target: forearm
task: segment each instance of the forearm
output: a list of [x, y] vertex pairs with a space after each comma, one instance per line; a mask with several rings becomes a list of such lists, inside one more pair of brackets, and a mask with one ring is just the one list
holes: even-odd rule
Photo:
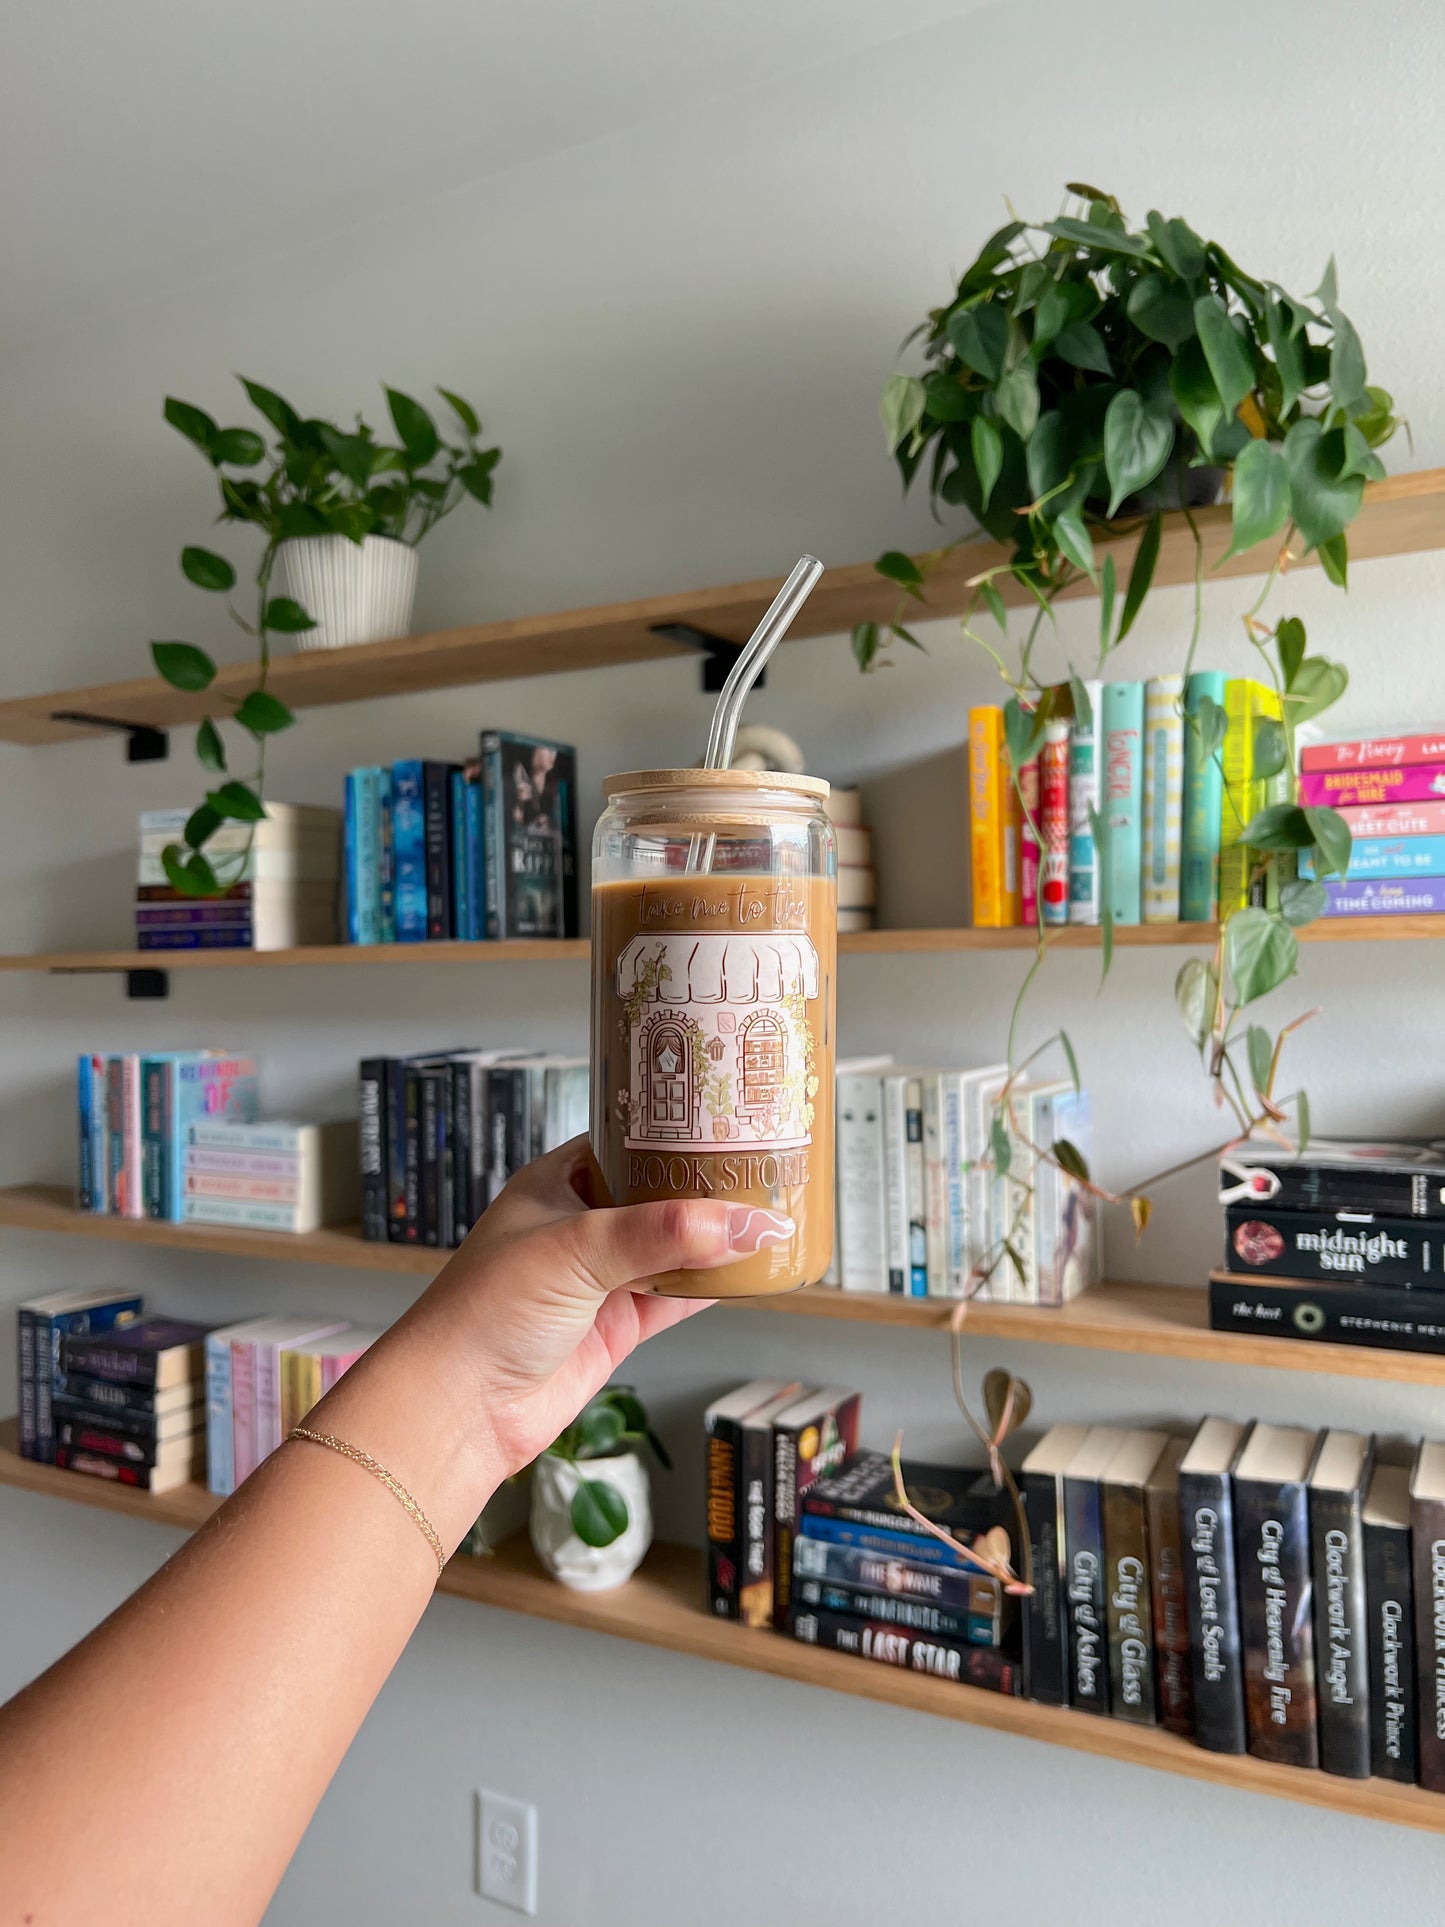
[[[438, 1562], [425, 1537], [397, 1499], [360, 1466], [318, 1445], [297, 1441], [282, 1447], [153, 1580], [0, 1715], [0, 1924], [67, 1922], [100, 1913], [115, 1927], [249, 1926], [258, 1920], [329, 1780], [433, 1593]], [[405, 1323], [318, 1408], [307, 1424], [364, 1449], [395, 1474], [433, 1521], [450, 1554], [496, 1482], [466, 1414], [437, 1377], [437, 1353]], [[112, 1789], [96, 1762], [125, 1767]]]

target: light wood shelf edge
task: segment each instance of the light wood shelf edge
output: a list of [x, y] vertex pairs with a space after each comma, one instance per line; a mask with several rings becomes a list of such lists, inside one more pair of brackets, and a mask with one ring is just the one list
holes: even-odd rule
[[[545, 1575], [522, 1534], [487, 1559], [456, 1556], [439, 1581], [438, 1591], [483, 1605], [849, 1695], [1245, 1791], [1435, 1832], [1445, 1831], [1445, 1798], [1381, 1781], [1355, 1782], [1242, 1757], [1212, 1754], [1168, 1733], [1011, 1698], [807, 1646], [772, 1632], [746, 1629], [712, 1618], [704, 1609], [702, 1555], [686, 1547], [655, 1544], [637, 1577], [614, 1593], [573, 1593]], [[221, 1503], [197, 1484], [158, 1498], [18, 1458], [14, 1419], [0, 1423], [0, 1485], [191, 1531], [202, 1525]]]

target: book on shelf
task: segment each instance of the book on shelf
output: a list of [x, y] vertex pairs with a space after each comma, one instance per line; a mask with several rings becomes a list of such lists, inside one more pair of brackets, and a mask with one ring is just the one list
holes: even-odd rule
[[184, 1388], [192, 1393], [190, 1402], [163, 1413], [94, 1408], [88, 1399], [57, 1396], [53, 1404], [56, 1444], [78, 1450], [102, 1452], [138, 1465], [155, 1464], [161, 1449], [179, 1439], [189, 1439], [204, 1423], [204, 1402], [193, 1383]]
[[1266, 802], [1266, 778], [1256, 774], [1260, 723], [1279, 720], [1281, 711], [1278, 695], [1253, 679], [1234, 677], [1226, 681], [1224, 705], [1227, 726], [1220, 754], [1222, 785], [1218, 897], [1221, 916], [1250, 904], [1252, 861], [1250, 849], [1239, 840], [1246, 827]]
[[350, 771], [345, 780], [344, 892], [347, 941], [354, 944], [375, 944], [396, 942], [394, 878], [392, 770], [387, 766], [369, 766]]
[[1262, 1759], [1302, 1767], [1319, 1766], [1315, 1651], [1307, 1483], [1318, 1440], [1312, 1430], [1256, 1423], [1233, 1473], [1238, 1559], [1238, 1584], [1249, 1752]]
[[1409, 1486], [1415, 1614], [1415, 1657], [1418, 1703], [1417, 1739], [1419, 1784], [1433, 1792], [1445, 1792], [1445, 1443], [1427, 1440], [1418, 1447]]
[[1019, 814], [1015, 789], [1009, 767], [1001, 707], [987, 706], [969, 710], [970, 832], [973, 925], [983, 927], [1010, 926], [1020, 921]]
[[55, 1464], [62, 1469], [142, 1490], [158, 1496], [191, 1482], [201, 1466], [200, 1432], [177, 1439], [158, 1449], [151, 1463], [141, 1464], [103, 1452], [70, 1445], [56, 1445]]
[[890, 1057], [840, 1059], [837, 1065], [835, 1095], [836, 1223], [834, 1267], [837, 1281], [844, 1290], [882, 1292], [889, 1290], [888, 1238], [883, 1181], [884, 1142], [882, 1073], [893, 1064]]
[[1017, 1695], [1020, 1689], [1018, 1662], [1001, 1649], [975, 1645], [936, 1634], [916, 1632], [884, 1622], [861, 1621], [851, 1615], [803, 1608], [794, 1614], [790, 1625], [795, 1639], [889, 1665], [1010, 1695]]
[[1069, 822], [1068, 871], [1068, 922], [1081, 925], [1096, 925], [1100, 920], [1100, 875], [1093, 823], [1101, 807], [1101, 710], [1103, 681], [1087, 680], [1082, 683], [1088, 707], [1087, 716], [1075, 715], [1070, 736], [1068, 770]]
[[1374, 1440], [1368, 1435], [1331, 1427], [1321, 1438], [1308, 1479], [1308, 1507], [1314, 1611], [1320, 1764], [1324, 1771], [1354, 1778], [1368, 1778], [1371, 1771], [1371, 1735], [1365, 1568], [1362, 1513], [1373, 1470]]
[[1281, 1337], [1306, 1342], [1338, 1344], [1440, 1355], [1445, 1352], [1445, 1289], [1396, 1285], [1360, 1285], [1322, 1280], [1300, 1281], [1258, 1277], [1222, 1271], [1211, 1273], [1208, 1288], [1210, 1329]]
[[1438, 1281], [1445, 1287], [1445, 1223], [1366, 1212], [1317, 1212], [1282, 1209], [1271, 1203], [1252, 1201], [1247, 1205], [1227, 1206], [1225, 1265], [1241, 1275], [1283, 1276], [1299, 1280], [1349, 1281], [1365, 1285], [1430, 1285]]
[[1400, 1217], [1445, 1219], [1445, 1141], [1374, 1140], [1354, 1141], [1311, 1137], [1306, 1155], [1298, 1155], [1270, 1142], [1245, 1140], [1219, 1159], [1219, 1194], [1222, 1204], [1242, 1204], [1256, 1201], [1283, 1209], [1318, 1213], [1361, 1212]]
[[1166, 1434], [1158, 1431], [1128, 1430], [1106, 1463], [1100, 1479], [1105, 1561], [1104, 1584], [1111, 1708], [1114, 1718], [1152, 1726], [1158, 1718], [1152, 1591], [1153, 1555], [1149, 1540], [1147, 1486], [1169, 1442]]
[[[891, 1457], [883, 1452], [864, 1450], [853, 1454], [840, 1470], [820, 1476], [802, 1498], [802, 1512], [809, 1526], [818, 1518], [880, 1528], [927, 1543], [940, 1543], [899, 1504]], [[974, 1537], [1000, 1522], [1000, 1502], [991, 1475], [976, 1468], [963, 1468], [906, 1460], [902, 1464], [904, 1490], [910, 1504], [936, 1527], [958, 1535], [965, 1551]]]
[[1039, 803], [1038, 822], [1040, 841], [1038, 892], [1038, 920], [1046, 925], [1059, 926], [1069, 921], [1070, 811], [1069, 776], [1071, 724], [1064, 720], [1047, 722], [1039, 755]]
[[1437, 837], [1445, 834], [1445, 799], [1413, 803], [1379, 805], [1346, 806], [1340, 813], [1355, 840], [1370, 838]]
[[183, 811], [146, 812], [141, 814], [135, 902], [136, 942], [141, 950], [220, 948], [265, 950], [336, 943], [336, 895], [341, 876], [341, 818], [338, 812], [268, 802], [266, 815], [256, 823], [222, 822], [206, 841], [203, 852], [226, 887], [217, 897], [193, 898], [175, 887], [164, 867], [164, 850], [182, 838], [189, 813]]
[[1030, 928], [1037, 927], [1039, 920], [1039, 891], [1042, 856], [1040, 766], [1040, 757], [1036, 754], [1020, 764], [1017, 780], [1016, 804], [1018, 819], [1019, 884], [1019, 925]]
[[200, 1381], [204, 1370], [204, 1343], [208, 1328], [195, 1322], [160, 1316], [147, 1316], [103, 1330], [65, 1333], [60, 1339], [59, 1368], [62, 1373], [102, 1377], [121, 1384], [160, 1391]]
[[1327, 806], [1342, 810], [1361, 808], [1392, 809], [1402, 805], [1433, 803], [1445, 798], [1445, 764], [1302, 772], [1299, 781], [1299, 803], [1304, 807]]
[[1180, 1524], [1193, 1677], [1195, 1736], [1197, 1743], [1210, 1751], [1244, 1754], [1247, 1738], [1234, 1505], [1233, 1474], [1251, 1427], [1225, 1418], [1203, 1419], [1180, 1460], [1178, 1470]]
[[776, 1414], [773, 1420], [774, 1478], [773, 1498], [774, 1618], [782, 1624], [790, 1606], [793, 1543], [800, 1528], [803, 1498], [817, 1479], [842, 1466], [856, 1449], [862, 1394], [845, 1388], [832, 1387], [806, 1394]]
[[1183, 705], [1185, 693], [1183, 675], [1172, 674], [1148, 680], [1144, 693], [1144, 754], [1143, 759], [1141, 916], [1144, 923], [1171, 923], [1180, 920], [1184, 741]]
[[1373, 1776], [1414, 1785], [1418, 1777], [1417, 1695], [1411, 1538], [1410, 1471], [1407, 1466], [1378, 1462], [1374, 1467], [1361, 1515], [1365, 1576], [1370, 1724], [1370, 1771]]
[[106, 1333], [134, 1322], [143, 1312], [142, 1296], [108, 1289], [67, 1288], [22, 1301], [17, 1310], [17, 1370], [18, 1448], [20, 1457], [43, 1463], [54, 1463], [53, 1399], [61, 1374], [61, 1345], [64, 1337]]
[[1141, 884], [1143, 791], [1144, 685], [1138, 681], [1105, 683], [1101, 699], [1103, 815], [1105, 824], [1104, 857], [1101, 875], [1101, 898], [1116, 925], [1135, 925], [1141, 921], [1142, 905]]
[[1106, 1605], [1106, 1565], [1102, 1481], [1104, 1470], [1126, 1436], [1118, 1427], [1091, 1427], [1063, 1471], [1066, 1592], [1068, 1619], [1069, 1671], [1068, 1704], [1079, 1711], [1106, 1716], [1111, 1712]]
[[1445, 729], [1390, 737], [1364, 738], [1306, 743], [1300, 751], [1300, 770], [1310, 773], [1336, 770], [1377, 769], [1436, 764], [1445, 766]]
[[809, 1611], [835, 1612], [852, 1619], [890, 1625], [915, 1633], [937, 1635], [971, 1645], [998, 1647], [1003, 1637], [1004, 1619], [996, 1586], [987, 1611], [941, 1606], [895, 1593], [877, 1591], [840, 1581], [805, 1576], [795, 1569], [793, 1615]]
[[[238, 1347], [245, 1347], [253, 1337], [264, 1332], [273, 1320], [263, 1315], [211, 1330], [205, 1340], [205, 1380], [208, 1489], [217, 1496], [228, 1496], [236, 1489], [235, 1422], [235, 1359]], [[246, 1453], [248, 1471], [251, 1451]]]
[[1322, 886], [1327, 897], [1322, 915], [1327, 918], [1346, 917], [1387, 917], [1407, 915], [1438, 915], [1445, 911], [1445, 877], [1427, 877], [1405, 882], [1341, 882], [1337, 879], [1326, 880]]
[[[1353, 886], [1368, 880], [1395, 882], [1418, 878], [1437, 879], [1445, 875], [1445, 834], [1416, 836], [1371, 836], [1354, 838], [1348, 861], [1348, 882]], [[1312, 854], [1308, 850], [1298, 853], [1299, 875], [1309, 879], [1315, 878], [1317, 873]]]
[[1079, 1424], [1056, 1423], [1024, 1458], [1018, 1482], [1028, 1528], [1034, 1592], [1022, 1602], [1024, 1689], [1031, 1699], [1058, 1706], [1067, 1704], [1070, 1671], [1065, 1540], [1064, 1472], [1084, 1443], [1088, 1428]]
[[1147, 1479], [1145, 1497], [1150, 1557], [1157, 1707], [1159, 1722], [1168, 1730], [1191, 1739], [1194, 1734], [1193, 1677], [1178, 1468], [1190, 1444], [1189, 1438], [1171, 1437]]
[[769, 1623], [772, 1615], [771, 1551], [772, 1419], [802, 1394], [799, 1381], [759, 1380], [747, 1383], [712, 1403], [704, 1413], [708, 1607], [712, 1615], [753, 1625]]
[[352, 1118], [322, 1123], [275, 1120], [243, 1122], [215, 1119], [190, 1124], [185, 1135], [181, 1222], [228, 1225], [301, 1234], [320, 1229], [324, 1224], [348, 1221], [356, 1215], [358, 1183], [357, 1123]]
[[997, 1580], [977, 1569], [949, 1569], [815, 1538], [805, 1521], [805, 1529], [794, 1542], [794, 1584], [803, 1603], [928, 1630], [941, 1631], [976, 1644], [998, 1644], [1010, 1624], [1012, 1602], [1005, 1597]]
[[1223, 800], [1223, 778], [1219, 757], [1214, 753], [1206, 754], [1201, 725], [1206, 700], [1222, 710], [1225, 704], [1227, 677], [1220, 670], [1191, 673], [1185, 684], [1181, 808], [1180, 917], [1183, 921], [1214, 921], [1218, 912], [1220, 843]]
[[485, 822], [486, 935], [497, 939], [576, 936], [580, 928], [577, 865], [576, 752], [569, 745], [503, 731], [487, 730], [480, 738], [481, 781]]
[[383, 1333], [384, 1327], [363, 1327], [347, 1323], [336, 1331], [280, 1347], [279, 1360], [280, 1437], [283, 1441]]

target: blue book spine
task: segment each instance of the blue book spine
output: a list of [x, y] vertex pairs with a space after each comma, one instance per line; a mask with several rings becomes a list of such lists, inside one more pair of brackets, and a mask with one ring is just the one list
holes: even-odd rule
[[230, 1341], [223, 1334], [211, 1333], [206, 1341], [207, 1461], [209, 1491], [220, 1496], [229, 1496], [234, 1489], [232, 1358]]
[[359, 835], [360, 934], [358, 941], [367, 944], [382, 942], [381, 887], [381, 828], [378, 792], [380, 771], [374, 767], [361, 770], [358, 825]]
[[358, 820], [360, 805], [360, 770], [347, 772], [344, 782], [343, 847], [343, 873], [345, 884], [346, 941], [353, 945], [362, 942], [360, 933], [362, 921], [361, 908], [360, 845]]
[[449, 811], [448, 816], [452, 847], [451, 853], [452, 931], [456, 938], [465, 939], [470, 936], [471, 908], [471, 874], [468, 843], [467, 793], [469, 786], [461, 769], [456, 767], [449, 775]]
[[105, 1332], [140, 1315], [143, 1299], [137, 1294], [69, 1312], [36, 1315], [34, 1319], [35, 1459], [53, 1465], [55, 1453], [52, 1405], [62, 1336]]
[[91, 1071], [90, 1056], [86, 1054], [79, 1057], [77, 1066], [78, 1084], [78, 1148], [77, 1209], [89, 1212], [96, 1208], [91, 1154], [92, 1144]]
[[[1445, 835], [1413, 835], [1398, 837], [1377, 837], [1361, 838], [1354, 841], [1348, 868], [1348, 879], [1351, 884], [1367, 878], [1395, 881], [1417, 878], [1445, 878]], [[1299, 869], [1302, 876], [1312, 878], [1316, 875], [1311, 854], [1300, 852]]]
[[806, 1537], [835, 1545], [848, 1546], [905, 1560], [913, 1564], [976, 1572], [980, 1569], [961, 1551], [953, 1554], [940, 1540], [924, 1535], [916, 1535], [805, 1513], [802, 1530]]
[[1101, 899], [1117, 925], [1138, 925], [1141, 920], [1141, 888], [1144, 712], [1144, 684], [1135, 682], [1105, 684], [1102, 694], [1104, 803], [1107, 822], [1107, 847]]
[[427, 938], [427, 873], [423, 775], [423, 762], [414, 760], [394, 764], [392, 771], [392, 800], [396, 942], [425, 942]]
[[169, 1222], [183, 1222], [185, 1193], [185, 1159], [192, 1125], [205, 1120], [247, 1123], [257, 1118], [258, 1089], [255, 1059], [243, 1056], [231, 1059], [208, 1057], [205, 1052], [179, 1053], [167, 1066], [169, 1087], [166, 1132], [168, 1173], [167, 1208]]
[[1227, 678], [1223, 671], [1193, 673], [1186, 682], [1184, 724], [1180, 916], [1182, 921], [1212, 921], [1218, 914], [1218, 880], [1223, 779], [1219, 753], [1205, 757], [1196, 721], [1204, 697], [1223, 708]]
[[21, 1459], [36, 1458], [36, 1418], [35, 1413], [36, 1391], [35, 1348], [36, 1340], [35, 1315], [22, 1306], [17, 1314], [18, 1448]]
[[469, 900], [470, 922], [465, 934], [472, 940], [481, 940], [486, 938], [486, 883], [484, 838], [485, 826], [482, 783], [479, 774], [475, 774], [465, 783], [466, 857], [469, 876]]
[[376, 770], [377, 851], [378, 885], [378, 942], [392, 943], [397, 942], [395, 902], [394, 836], [393, 813], [393, 781], [391, 769], [383, 766]]

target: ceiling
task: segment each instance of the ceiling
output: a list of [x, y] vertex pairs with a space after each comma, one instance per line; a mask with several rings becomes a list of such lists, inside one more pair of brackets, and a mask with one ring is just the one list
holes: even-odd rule
[[689, 100], [756, 86], [974, 9], [969, 0], [418, 0], [224, 0], [8, 0], [0, 29], [0, 343], [17, 344], [106, 309], [270, 262], [284, 300], [282, 257], [344, 227], [618, 131]]

